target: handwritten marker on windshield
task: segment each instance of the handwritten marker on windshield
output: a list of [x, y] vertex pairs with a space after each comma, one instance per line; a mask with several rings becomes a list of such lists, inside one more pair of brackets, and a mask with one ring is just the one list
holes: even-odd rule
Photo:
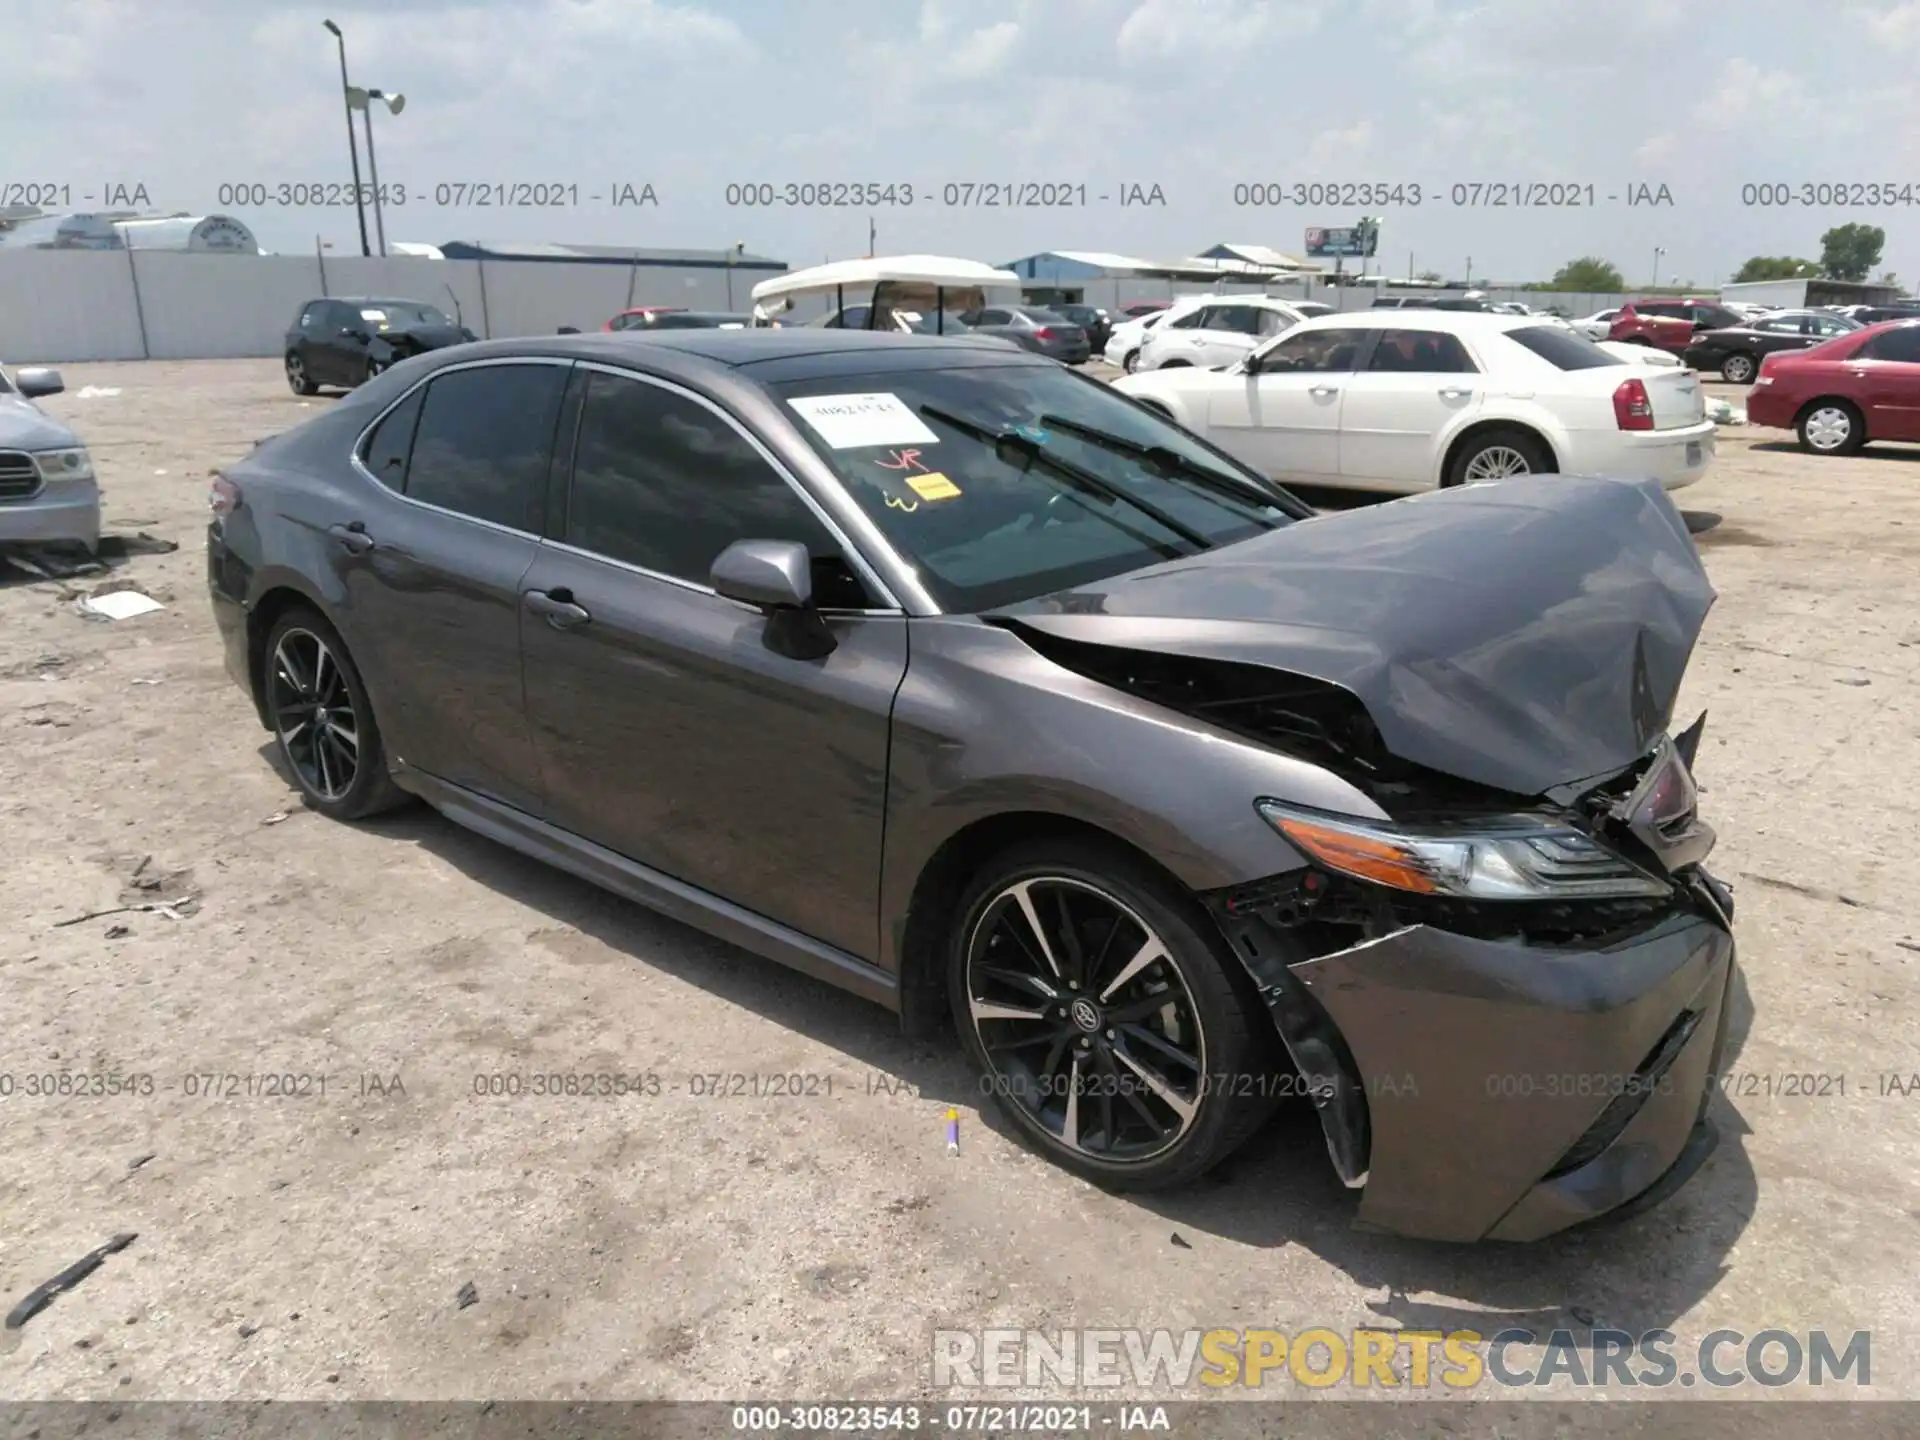
[[947, 1125], [947, 1153], [956, 1156], [959, 1152], [959, 1119], [957, 1109], [949, 1108], [946, 1115]]

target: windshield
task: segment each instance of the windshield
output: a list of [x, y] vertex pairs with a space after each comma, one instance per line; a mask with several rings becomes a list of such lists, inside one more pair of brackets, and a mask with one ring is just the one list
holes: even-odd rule
[[435, 307], [411, 302], [374, 301], [362, 303], [359, 316], [382, 330], [399, 327], [448, 327], [453, 323]]
[[770, 386], [796, 416], [798, 428], [896, 549], [913, 564], [934, 600], [949, 613], [977, 613], [1248, 538], [1310, 512], [1286, 492], [1099, 383], [1050, 365], [1014, 364], [831, 377]]

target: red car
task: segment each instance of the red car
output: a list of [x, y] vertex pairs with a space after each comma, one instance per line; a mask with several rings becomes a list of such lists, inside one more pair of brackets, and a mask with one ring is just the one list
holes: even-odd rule
[[1802, 447], [1819, 454], [1850, 454], [1871, 440], [1920, 441], [1920, 320], [1895, 320], [1854, 331], [1803, 351], [1765, 355], [1747, 402], [1748, 421], [1753, 424], [1797, 431]]
[[1655, 299], [1634, 301], [1622, 307], [1611, 324], [1608, 341], [1645, 344], [1680, 355], [1691, 346], [1698, 331], [1724, 328], [1742, 323], [1741, 315], [1712, 302], [1690, 299]]

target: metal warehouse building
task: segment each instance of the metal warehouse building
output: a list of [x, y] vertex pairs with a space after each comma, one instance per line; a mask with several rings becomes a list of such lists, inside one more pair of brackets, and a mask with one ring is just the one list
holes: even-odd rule
[[1106, 252], [1049, 251], [1007, 262], [1002, 266], [1023, 278], [1023, 296], [1032, 304], [1092, 304], [1120, 308], [1130, 303], [1212, 291], [1260, 291], [1276, 284], [1318, 275], [1318, 268], [1269, 250], [1262, 253], [1279, 261], [1262, 263], [1228, 251], [1260, 250], [1264, 247], [1215, 246], [1212, 253], [1178, 260], [1158, 261]]
[[571, 266], [622, 267], [628, 272], [625, 309], [638, 305], [672, 305], [690, 309], [747, 310], [752, 286], [772, 274], [787, 272], [787, 263], [736, 248], [729, 250], [689, 250], [515, 242], [449, 241], [437, 247], [444, 259]]

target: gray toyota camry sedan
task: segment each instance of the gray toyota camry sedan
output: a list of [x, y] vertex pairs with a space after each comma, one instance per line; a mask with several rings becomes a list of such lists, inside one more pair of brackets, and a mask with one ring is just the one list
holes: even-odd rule
[[1328, 517], [1128, 399], [1047, 359], [982, 340], [788, 328], [490, 341], [409, 359], [217, 475], [207, 570], [229, 665], [316, 811], [349, 822], [418, 797], [461, 825], [887, 1007], [916, 1036], [952, 1025], [981, 1073], [981, 1091], [1036, 1149], [1098, 1184], [1145, 1189], [1189, 1182], [1229, 1155], [1290, 1094], [1314, 1104], [1359, 1226], [1445, 1240], [1531, 1239], [1671, 1193], [1713, 1148], [1707, 1108], [1733, 981], [1732, 899], [1702, 866], [1713, 843], [1690, 774], [1701, 726], [1673, 732], [1675, 693], [1714, 594], [1680, 516], [1656, 483], [1560, 476], [1454, 489]]

